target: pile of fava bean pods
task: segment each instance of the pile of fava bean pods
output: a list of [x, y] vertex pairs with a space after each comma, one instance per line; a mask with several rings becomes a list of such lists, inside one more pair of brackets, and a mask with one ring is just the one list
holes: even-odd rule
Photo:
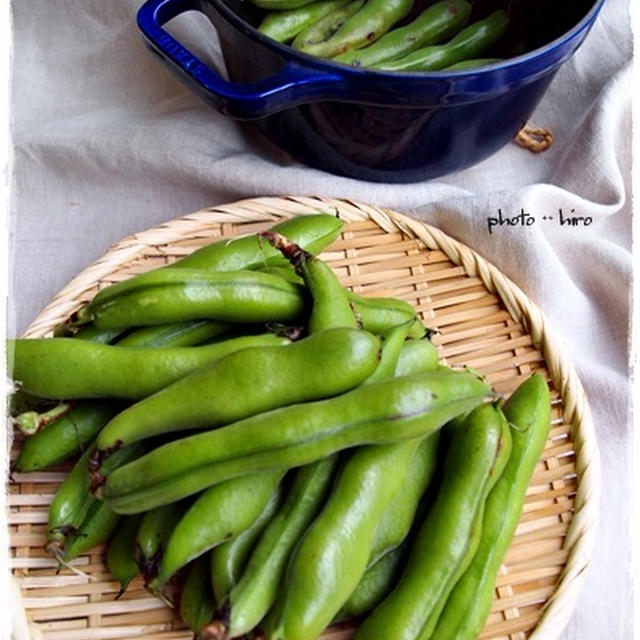
[[356, 640], [476, 639], [488, 616], [496, 577], [520, 516], [526, 490], [550, 429], [550, 395], [544, 377], [534, 373], [507, 400], [498, 397], [477, 371], [443, 366], [425, 328], [409, 303], [396, 298], [366, 298], [347, 291], [319, 254], [341, 233], [341, 220], [320, 214], [291, 218], [264, 232], [211, 244], [176, 262], [102, 289], [50, 338], [9, 340], [8, 355], [16, 390], [11, 400], [15, 424], [28, 434], [12, 467], [23, 474], [76, 460], [50, 504], [46, 547], [65, 568], [91, 547], [107, 543], [106, 565], [124, 592], [131, 579], [141, 575], [148, 591], [177, 607], [197, 639], [315, 640], [333, 622], [354, 620]]
[[425, 71], [458, 70], [483, 66], [500, 61], [495, 55], [496, 47], [502, 42], [510, 29], [510, 20], [505, 9], [497, 9], [479, 18], [472, 16], [472, 3], [468, 0], [437, 0], [418, 12], [415, 0], [251, 0], [252, 4], [262, 9], [264, 13], [258, 28], [262, 33], [279, 42], [288, 44], [300, 52], [353, 66], [390, 71]]

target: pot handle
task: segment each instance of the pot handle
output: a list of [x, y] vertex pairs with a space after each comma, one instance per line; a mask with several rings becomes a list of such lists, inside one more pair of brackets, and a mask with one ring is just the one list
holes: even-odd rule
[[147, 0], [138, 11], [137, 22], [148, 47], [162, 58], [168, 67], [210, 104], [223, 114], [239, 119], [256, 119], [297, 105], [322, 99], [337, 98], [343, 93], [345, 79], [339, 75], [303, 67], [289, 61], [279, 73], [259, 81], [245, 84], [238, 84], [225, 80], [217, 70], [212, 69], [169, 34], [163, 27], [166, 22], [189, 10], [202, 10], [200, 0]]

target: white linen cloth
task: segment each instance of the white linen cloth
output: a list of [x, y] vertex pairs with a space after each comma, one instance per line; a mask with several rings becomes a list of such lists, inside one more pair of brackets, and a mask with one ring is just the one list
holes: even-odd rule
[[[589, 396], [601, 449], [604, 493], [598, 539], [585, 587], [562, 640], [619, 640], [631, 638], [630, 527], [630, 446], [628, 345], [630, 321], [631, 251], [631, 72], [632, 44], [628, 0], [608, 0], [582, 48], [560, 71], [530, 121], [533, 125], [551, 127], [556, 137], [551, 149], [537, 156], [512, 143], [478, 166], [439, 179], [410, 185], [373, 184], [335, 176], [297, 164], [256, 134], [244, 135], [238, 125], [211, 110], [179, 84], [143, 47], [134, 19], [142, 0], [17, 0], [12, 3], [12, 83], [10, 108], [13, 160], [11, 184], [9, 335], [18, 335], [62, 286], [124, 236], [204, 207], [253, 196], [310, 194], [351, 198], [390, 207], [429, 222], [475, 249], [517, 283], [543, 310], [574, 363]], [[174, 29], [210, 59], [220, 60], [215, 41], [200, 16], [181, 17]], [[538, 220], [532, 227], [497, 227], [489, 235], [487, 219], [499, 210], [516, 214], [523, 208]], [[541, 219], [561, 209], [594, 219], [588, 227], [563, 227]]]

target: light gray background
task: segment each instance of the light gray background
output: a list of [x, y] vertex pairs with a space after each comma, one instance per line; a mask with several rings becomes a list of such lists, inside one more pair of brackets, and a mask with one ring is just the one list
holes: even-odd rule
[[[253, 196], [311, 194], [351, 198], [391, 207], [430, 222], [477, 250], [518, 283], [543, 310], [574, 361], [590, 399], [601, 449], [604, 491], [599, 536], [587, 582], [563, 640], [614, 640], [631, 638], [629, 497], [628, 341], [631, 270], [631, 34], [628, 0], [607, 0], [599, 20], [576, 56], [560, 72], [530, 122], [553, 129], [556, 141], [548, 152], [535, 156], [512, 143], [482, 164], [439, 180], [409, 185], [371, 184], [333, 176], [298, 165], [256, 135], [243, 136], [237, 125], [212, 111], [185, 90], [142, 46], [134, 20], [140, 2], [132, 0], [17, 0], [12, 3], [12, 64], [11, 117], [13, 172], [11, 178], [9, 334], [18, 336], [57, 291], [122, 237], [204, 207]], [[538, 218], [561, 207], [595, 219], [587, 229], [570, 229], [539, 223], [530, 228], [499, 229], [489, 237], [486, 219], [500, 208], [516, 213], [523, 207]], [[211, 60], [220, 59], [208, 26], [193, 16], [184, 16], [174, 30]]]

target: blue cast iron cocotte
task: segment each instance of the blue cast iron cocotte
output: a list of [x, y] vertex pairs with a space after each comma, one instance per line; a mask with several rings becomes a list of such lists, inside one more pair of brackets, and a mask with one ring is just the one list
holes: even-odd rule
[[[529, 118], [560, 66], [577, 51], [595, 20], [605, 0], [576, 0], [560, 3], [550, 0], [520, 0], [522, 6], [529, 7], [520, 24], [526, 24], [527, 52], [485, 67], [456, 71], [426, 72], [387, 72], [347, 66], [304, 54], [263, 35], [256, 29], [261, 13], [247, 0], [149, 0], [138, 10], [138, 25], [149, 48], [160, 56], [166, 65], [220, 113], [235, 119], [249, 121], [272, 141], [302, 163], [334, 173], [369, 181], [407, 183], [439, 177], [478, 163], [509, 143]], [[165, 28], [166, 22], [191, 9], [204, 13], [216, 29], [227, 68], [228, 80], [180, 44]]]

